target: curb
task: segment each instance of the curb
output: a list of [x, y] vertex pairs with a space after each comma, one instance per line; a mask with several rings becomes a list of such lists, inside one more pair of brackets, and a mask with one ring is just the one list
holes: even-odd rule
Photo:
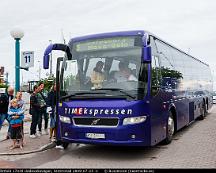
[[50, 143], [49, 143], [43, 146], [36, 150], [29, 151], [16, 153], [0, 153], [0, 156], [4, 156], [17, 155], [22, 155], [35, 153], [40, 152], [46, 151], [46, 150], [54, 148], [56, 145], [56, 143], [54, 142]]

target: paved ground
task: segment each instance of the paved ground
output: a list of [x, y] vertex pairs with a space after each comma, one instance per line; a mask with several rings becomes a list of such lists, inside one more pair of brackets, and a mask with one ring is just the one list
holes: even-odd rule
[[[25, 106], [27, 110], [25, 111], [24, 126], [24, 149], [16, 148], [14, 150], [10, 150], [10, 146], [12, 145], [12, 141], [10, 140], [5, 140], [7, 134], [8, 126], [8, 122], [6, 121], [5, 120], [4, 125], [2, 128], [0, 132], [0, 154], [1, 156], [5, 154], [22, 154], [36, 151], [40, 151], [38, 150], [43, 147], [47, 144], [50, 144], [49, 137], [49, 135], [45, 135], [43, 131], [42, 131], [44, 135], [41, 136], [35, 139], [33, 139], [29, 138], [30, 127], [31, 123], [31, 116], [29, 113], [29, 96], [31, 96], [27, 93], [23, 93], [23, 98], [25, 101]], [[42, 128], [44, 126], [43, 124]]]
[[30, 154], [19, 156], [2, 156], [0, 159], [0, 165], [6, 166], [10, 165], [19, 168], [212, 168], [216, 169], [216, 106], [214, 106], [207, 118], [202, 121], [197, 121], [190, 125], [190, 126], [183, 129], [176, 134], [172, 143], [166, 146], [158, 145], [154, 147], [147, 148], [135, 147], [137, 148], [121, 147], [109, 147], [103, 146], [83, 145], [77, 146], [74, 144], [70, 146], [68, 150], [63, 150], [54, 148], [41, 153]]
[[[30, 122], [25, 122], [24, 125], [24, 133], [25, 131], [24, 138], [24, 147], [23, 149], [17, 148], [10, 150], [10, 146], [12, 145], [12, 141], [10, 140], [5, 140], [0, 142], [0, 156], [3, 153], [13, 154], [20, 153], [24, 153], [38, 150], [38, 149], [47, 144], [50, 143], [49, 139], [49, 135], [47, 135], [43, 134], [43, 135], [37, 138], [33, 139], [29, 138], [30, 124]], [[4, 137], [6, 136], [7, 128], [8, 127], [4, 127], [0, 133]]]

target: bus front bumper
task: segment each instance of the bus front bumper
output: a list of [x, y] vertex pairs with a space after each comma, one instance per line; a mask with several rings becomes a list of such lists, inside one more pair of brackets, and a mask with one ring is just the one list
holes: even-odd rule
[[98, 128], [88, 127], [78, 127], [70, 125], [62, 124], [60, 130], [61, 128], [61, 139], [63, 142], [76, 143], [92, 144], [111, 145], [132, 146], [150, 146], [151, 144], [150, 132], [149, 129], [150, 129], [146, 123], [141, 123], [141, 124], [122, 126], [121, 126], [114, 128], [102, 128], [96, 127]]

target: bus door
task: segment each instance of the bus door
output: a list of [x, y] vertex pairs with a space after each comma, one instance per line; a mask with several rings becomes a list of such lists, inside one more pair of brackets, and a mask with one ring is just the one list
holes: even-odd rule
[[57, 61], [56, 72], [56, 83], [59, 84], [60, 73], [61, 65], [62, 67], [63, 57], [59, 57], [58, 59], [57, 57]]
[[58, 124], [59, 120], [58, 115], [58, 104], [59, 98], [60, 82], [59, 83], [60, 75], [60, 69], [61, 69], [64, 58], [62, 57], [58, 57], [60, 58], [57, 58], [56, 74], [56, 94], [57, 92], [56, 97], [56, 104], [57, 102], [56, 107], [56, 124], [57, 136], [57, 140], [59, 136], [58, 129]]

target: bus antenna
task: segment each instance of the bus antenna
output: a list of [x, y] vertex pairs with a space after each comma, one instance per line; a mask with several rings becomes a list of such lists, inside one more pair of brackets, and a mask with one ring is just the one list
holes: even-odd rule
[[66, 41], [64, 37], [63, 30], [64, 29], [61, 29], [61, 33], [62, 39], [64, 44], [66, 44]]

